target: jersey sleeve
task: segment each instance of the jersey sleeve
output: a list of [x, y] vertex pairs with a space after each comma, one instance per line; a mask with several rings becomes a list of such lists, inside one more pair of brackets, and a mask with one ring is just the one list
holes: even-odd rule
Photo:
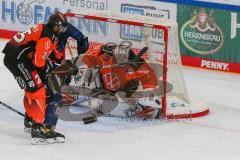
[[80, 31], [75, 27], [69, 23], [68, 22], [67, 31], [66, 29], [66, 34], [76, 40], [81, 40], [85, 37], [82, 33], [81, 31]]
[[31, 33], [32, 40], [37, 41], [40, 37], [43, 30], [43, 24], [40, 24], [36, 26], [31, 28], [32, 32], [32, 35]]
[[[43, 24], [39, 24], [39, 25], [32, 27], [28, 30], [18, 35], [22, 35], [19, 37], [24, 37], [24, 40], [20, 43], [23, 44], [27, 44], [28, 42], [35, 41], [35, 42], [38, 41], [41, 35], [43, 28]], [[16, 41], [16, 38], [15, 39]]]
[[67, 43], [68, 38], [70, 37], [76, 40], [76, 41], [80, 41], [85, 37], [82, 33], [81, 31], [80, 31], [75, 27], [69, 23], [68, 22], [67, 29], [67, 30], [59, 36], [58, 45], [57, 49], [61, 52], [63, 52]]
[[147, 65], [146, 61], [140, 68], [138, 68], [137, 72], [140, 73], [144, 73], [143, 76], [139, 77], [138, 79], [140, 80], [142, 84], [144, 89], [149, 88], [155, 89], [158, 85], [157, 78], [157, 76], [153, 68], [150, 67], [148, 63]]
[[90, 68], [98, 66], [97, 65], [97, 58], [93, 56], [85, 54], [82, 59], [82, 62], [88, 66]]

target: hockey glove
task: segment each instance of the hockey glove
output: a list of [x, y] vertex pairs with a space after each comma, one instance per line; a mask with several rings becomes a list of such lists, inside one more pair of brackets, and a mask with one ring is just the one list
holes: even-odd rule
[[56, 48], [55, 50], [52, 51], [48, 58], [49, 58], [50, 61], [54, 64], [58, 64], [58, 67], [62, 62], [62, 61], [64, 58], [64, 53], [59, 52]]
[[72, 76], [76, 76], [78, 73], [78, 69], [76, 68], [74, 68], [66, 77], [64, 81], [65, 84], [70, 84], [71, 82]]
[[78, 55], [84, 54], [89, 48], [88, 37], [86, 37], [82, 39], [77, 41], [77, 47]]
[[50, 75], [54, 68], [54, 64], [48, 59], [46, 60], [46, 64], [45, 66], [40, 68], [38, 67], [36, 67], [36, 69], [43, 83], [45, 84], [47, 83], [47, 79], [48, 75]]

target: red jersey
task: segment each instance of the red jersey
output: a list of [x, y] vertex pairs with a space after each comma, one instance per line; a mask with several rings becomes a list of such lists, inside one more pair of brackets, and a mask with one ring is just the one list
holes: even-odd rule
[[129, 64], [119, 65], [117, 65], [117, 60], [116, 62], [115, 56], [111, 56], [110, 58], [106, 60], [104, 59], [104, 55], [102, 51], [102, 45], [98, 44], [94, 44], [96, 45], [92, 45], [86, 53], [83, 58], [83, 62], [89, 67], [91, 67], [102, 66], [101, 71], [101, 78], [103, 81], [103, 85], [106, 90], [115, 91], [123, 90], [131, 80], [139, 80], [144, 88], [156, 88], [157, 86], [157, 78], [155, 72], [145, 61], [139, 68], [135, 69]]

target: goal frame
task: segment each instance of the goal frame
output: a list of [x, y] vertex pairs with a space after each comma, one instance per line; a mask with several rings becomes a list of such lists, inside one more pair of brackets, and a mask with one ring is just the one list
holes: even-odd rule
[[169, 120], [176, 119], [186, 119], [199, 117], [207, 115], [209, 113], [209, 109], [195, 113], [177, 114], [178, 115], [170, 114], [168, 116], [167, 111], [167, 84], [168, 76], [167, 72], [168, 64], [168, 49], [169, 33], [169, 29], [171, 29], [171, 26], [169, 25], [154, 24], [127, 20], [120, 19], [114, 18], [105, 17], [96, 15], [89, 15], [85, 13], [75, 13], [69, 12], [71, 13], [67, 13], [63, 14], [67, 17], [82, 18], [83, 18], [91, 20], [95, 20], [100, 21], [111, 23], [117, 23], [121, 24], [132, 25], [142, 27], [148, 27], [161, 30], [164, 32], [163, 37], [165, 51], [164, 49], [163, 59], [162, 62], [164, 67], [163, 67], [162, 84], [163, 95], [161, 99], [162, 99], [161, 103], [162, 107], [162, 119], [171, 119]]

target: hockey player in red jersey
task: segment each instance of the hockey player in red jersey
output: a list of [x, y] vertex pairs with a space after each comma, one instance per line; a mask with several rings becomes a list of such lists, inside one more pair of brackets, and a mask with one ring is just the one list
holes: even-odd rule
[[27, 30], [27, 31], [21, 33], [17, 33], [6, 45], [2, 52], [5, 54], [4, 61], [5, 65], [13, 75], [16, 80], [21, 88], [25, 91], [24, 100], [23, 100], [26, 113], [25, 122], [30, 122], [32, 119], [32, 130], [31, 128], [32, 143], [35, 144], [39, 142], [64, 142], [66, 138], [62, 134], [55, 132], [49, 128], [42, 125], [43, 124], [46, 107], [46, 92], [47, 76], [48, 72], [50, 72], [52, 65], [48, 58], [52, 52], [56, 45], [55, 37], [63, 31], [65, 30], [66, 23], [66, 19], [63, 17], [57, 17], [54, 19], [49, 20], [47, 24], [40, 24]]
[[[116, 52], [118, 46], [110, 44], [102, 45], [96, 44], [91, 46], [89, 50], [86, 53], [83, 58], [83, 62], [90, 68], [94, 68], [98, 66], [102, 66], [100, 72], [104, 90], [115, 92], [120, 91], [127, 91], [131, 85], [133, 81], [141, 82], [144, 89], [149, 88], [153, 88], [153, 89], [157, 87], [157, 80], [156, 75], [154, 71], [143, 59], [139, 57], [137, 61], [135, 60], [131, 60], [135, 58], [130, 58], [131, 56], [136, 57], [132, 51], [133, 50], [129, 50], [128, 57], [127, 61], [122, 63], [118, 63], [118, 59], [116, 57]], [[130, 90], [129, 90], [127, 98], [129, 95]], [[122, 58], [124, 57], [119, 57]]]
[[[97, 44], [92, 45], [83, 57], [83, 61], [87, 66], [89, 68], [85, 74], [85, 82], [90, 80], [92, 76], [91, 68], [95, 68], [100, 67], [100, 80], [102, 85], [102, 89], [107, 91], [114, 92], [123, 91], [125, 94], [125, 98], [131, 98], [133, 94], [139, 87], [140, 83], [143, 89], [156, 89], [158, 84], [157, 83], [157, 77], [154, 70], [150, 66], [149, 64], [144, 61], [141, 57], [143, 53], [147, 52], [147, 47], [143, 48], [136, 56], [130, 48], [127, 49], [120, 45], [116, 45], [111, 43], [105, 45]], [[130, 108], [130, 111], [134, 110], [138, 110], [137, 114], [145, 117], [145, 113], [148, 114], [155, 111], [152, 107], [141, 105], [140, 103], [136, 103], [133, 107]]]

